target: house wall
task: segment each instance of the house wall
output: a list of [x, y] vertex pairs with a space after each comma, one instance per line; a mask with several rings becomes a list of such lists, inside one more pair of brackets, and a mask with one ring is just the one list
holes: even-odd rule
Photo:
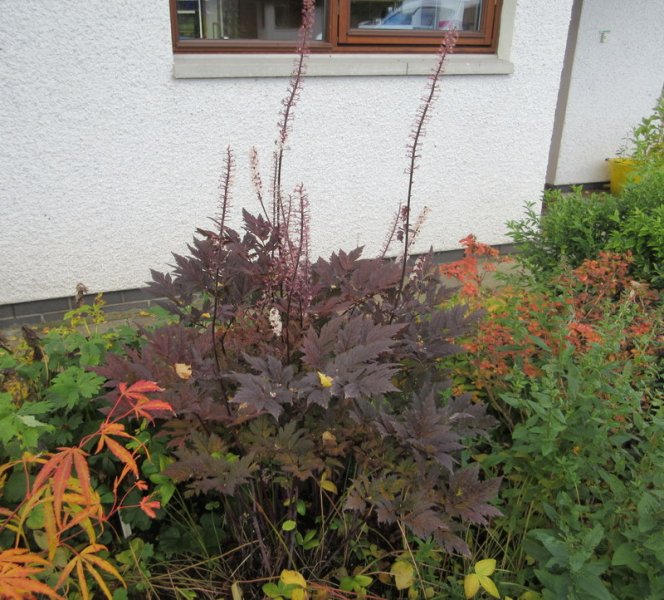
[[[582, 0], [567, 97], [562, 99], [566, 106], [556, 127], [548, 183], [559, 185], [607, 181], [609, 176], [606, 158], [615, 156], [632, 129], [645, 116], [651, 113], [664, 86], [664, 1], [655, 0]], [[555, 152], [557, 138], [559, 142], [559, 151]], [[602, 31], [606, 32], [602, 42]]]
[[[238, 160], [234, 204], [236, 225], [242, 205], [257, 211], [246, 158], [252, 145], [260, 152], [266, 182], [280, 104], [288, 83], [284, 78], [174, 79], [168, 4], [127, 0], [25, 0], [3, 4], [0, 34], [0, 305], [70, 295], [79, 280], [92, 292], [137, 288], [149, 277], [149, 268], [166, 269], [171, 251], [184, 252], [194, 229], [215, 212], [218, 182], [225, 146], [232, 145]], [[460, 238], [473, 231], [482, 241], [495, 244], [507, 241], [504, 222], [521, 216], [525, 201], [537, 201], [544, 185], [548, 151], [572, 0], [518, 0], [511, 53], [513, 75], [448, 75], [428, 130], [414, 188], [414, 212], [427, 205], [431, 211], [415, 250], [456, 248]], [[307, 81], [298, 107], [283, 176], [288, 188], [304, 181], [310, 196], [314, 254], [326, 255], [341, 246], [365, 245], [370, 256], [380, 249], [390, 220], [406, 190], [405, 149], [424, 83], [424, 77], [312, 77]]]

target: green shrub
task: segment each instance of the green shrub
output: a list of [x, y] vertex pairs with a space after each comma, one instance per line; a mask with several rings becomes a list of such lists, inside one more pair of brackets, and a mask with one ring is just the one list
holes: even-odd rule
[[664, 203], [656, 208], [649, 214], [637, 209], [626, 217], [619, 228], [613, 232], [607, 246], [612, 251], [625, 254], [630, 253], [634, 260], [633, 272], [636, 277], [649, 282], [654, 286], [660, 288], [664, 287]]
[[545, 212], [541, 215], [536, 213], [534, 205], [528, 205], [526, 217], [520, 221], [508, 221], [509, 233], [519, 250], [519, 259], [535, 275], [542, 273], [543, 277], [557, 269], [562, 261], [569, 266], [576, 267], [584, 260], [595, 256], [605, 247], [611, 234], [624, 211], [624, 205], [612, 196], [604, 194], [585, 195], [579, 187], [569, 194], [556, 190], [547, 191], [544, 198]]
[[637, 170], [650, 167], [664, 167], [664, 94], [662, 94], [651, 114], [643, 119], [634, 129], [628, 143], [627, 147], [621, 150], [621, 154], [627, 154], [637, 162], [639, 166]]
[[545, 209], [543, 214], [538, 214], [532, 204], [527, 206], [525, 217], [519, 221], [511, 221], [507, 224], [509, 233], [519, 250], [517, 259], [540, 282], [551, 281], [551, 275], [566, 265], [573, 268], [578, 267], [584, 260], [597, 258], [602, 250], [611, 250], [621, 252], [631, 251], [634, 259], [632, 267], [633, 275], [657, 287], [662, 287], [661, 217], [664, 204], [664, 169], [648, 167], [641, 171], [638, 179], [629, 183], [619, 197], [603, 194], [585, 194], [579, 188], [568, 194], [557, 190], [545, 192]]

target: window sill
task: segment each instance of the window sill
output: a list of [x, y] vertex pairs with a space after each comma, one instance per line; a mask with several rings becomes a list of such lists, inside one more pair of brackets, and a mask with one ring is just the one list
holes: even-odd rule
[[[174, 54], [173, 75], [175, 79], [288, 77], [291, 73], [294, 59], [292, 54]], [[435, 59], [434, 54], [312, 54], [309, 58], [307, 77], [400, 76], [429, 74]], [[446, 59], [445, 75], [505, 75], [513, 73], [514, 68], [512, 63], [493, 54], [453, 54]]]

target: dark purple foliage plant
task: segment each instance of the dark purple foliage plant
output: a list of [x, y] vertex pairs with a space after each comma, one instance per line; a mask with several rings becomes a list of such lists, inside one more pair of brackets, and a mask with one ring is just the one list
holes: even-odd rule
[[150, 287], [178, 322], [143, 333], [143, 343], [122, 357], [112, 355], [100, 371], [112, 381], [153, 380], [165, 389], [162, 396], [177, 412], [164, 429], [176, 459], [164, 473], [178, 484], [192, 511], [214, 500], [222, 526], [220, 540], [226, 550], [234, 552], [232, 582], [279, 575], [282, 569], [296, 569], [310, 579], [330, 581], [363, 566], [389, 571], [389, 557], [403, 550], [402, 533], [432, 541], [447, 553], [469, 554], [461, 533], [469, 524], [485, 525], [498, 511], [490, 504], [500, 482], [482, 480], [476, 465], [463, 465], [462, 452], [472, 440], [485, 435], [493, 422], [480, 404], [442, 392], [447, 386], [439, 362], [462, 349], [454, 342], [477, 318], [462, 306], [442, 307], [448, 296], [431, 256], [409, 257], [414, 231], [410, 218], [413, 181], [425, 123], [429, 119], [445, 57], [454, 45], [454, 35], [447, 35], [417, 117], [409, 150], [408, 191], [387, 240], [401, 243], [401, 260], [362, 257], [362, 248], [336, 252], [327, 259], [310, 260], [308, 194], [302, 184], [284, 193], [282, 166], [295, 107], [301, 91], [313, 14], [313, 1], [305, 0], [297, 61], [283, 105], [270, 176], [270, 190], [264, 190], [255, 150], [250, 161], [261, 214], [244, 213], [240, 232], [228, 227], [234, 165], [231, 149], [226, 153], [220, 188], [220, 207], [212, 228], [198, 230], [186, 256], [175, 255], [172, 274], [154, 273]]

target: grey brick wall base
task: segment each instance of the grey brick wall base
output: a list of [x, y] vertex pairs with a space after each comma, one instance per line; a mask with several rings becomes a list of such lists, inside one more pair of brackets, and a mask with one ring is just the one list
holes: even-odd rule
[[[64, 315], [75, 307], [75, 298], [71, 297], [47, 299], [13, 304], [0, 305], [0, 330], [7, 329], [23, 325], [37, 325], [61, 321]], [[137, 288], [128, 290], [114, 291], [103, 293], [103, 298], [105, 302], [104, 311], [108, 312], [140, 310], [154, 305], [156, 299], [143, 288]], [[463, 257], [463, 250], [459, 249], [436, 253], [435, 258], [438, 262], [443, 263], [453, 262]], [[494, 245], [503, 255], [514, 254], [514, 246], [510, 244]], [[95, 294], [84, 295], [85, 304], [91, 304], [94, 300]]]

